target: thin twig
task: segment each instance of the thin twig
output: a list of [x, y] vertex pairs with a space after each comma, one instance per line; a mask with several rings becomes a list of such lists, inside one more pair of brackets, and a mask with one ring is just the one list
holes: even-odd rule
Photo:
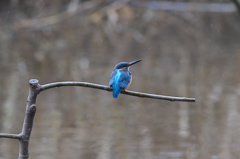
[[130, 91], [126, 90], [125, 92], [122, 92], [122, 94], [130, 95], [139, 97], [144, 98], [149, 98], [158, 99], [172, 101], [180, 101], [191, 102], [195, 102], [195, 98], [179, 97], [168, 96], [153, 94], [151, 94], [139, 92]]
[[22, 137], [22, 135], [20, 134], [12, 134], [4, 133], [0, 133], [0, 138], [7, 138], [16, 139], [20, 140]]
[[[85, 82], [78, 82], [70, 81], [68, 82], [59, 82], [47, 84], [40, 86], [39, 93], [42, 91], [52, 88], [60, 87], [65, 86], [76, 86], [87, 87], [104, 90], [107, 91], [112, 91], [112, 89], [108, 86], [91, 83]], [[151, 94], [139, 92], [130, 91], [126, 90], [127, 91], [121, 92], [123, 94], [135, 96], [145, 98], [150, 98], [166, 100], [171, 101], [180, 101], [191, 102], [195, 102], [195, 98], [178, 97], [168, 96], [153, 94]]]

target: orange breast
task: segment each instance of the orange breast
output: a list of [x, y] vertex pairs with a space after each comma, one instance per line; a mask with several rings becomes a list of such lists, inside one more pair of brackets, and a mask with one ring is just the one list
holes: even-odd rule
[[132, 81], [132, 74], [130, 80], [130, 81], [127, 86], [124, 90], [125, 91], [130, 85]]

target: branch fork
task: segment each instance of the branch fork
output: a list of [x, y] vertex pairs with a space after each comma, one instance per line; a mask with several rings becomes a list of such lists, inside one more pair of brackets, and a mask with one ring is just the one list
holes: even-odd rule
[[[75, 86], [86, 87], [108, 91], [112, 91], [112, 88], [108, 86], [91, 83], [85, 82], [76, 82], [72, 81], [66, 82], [59, 82], [42, 85], [40, 85], [37, 79], [31, 79], [29, 82], [29, 93], [27, 101], [26, 109], [26, 113], [23, 124], [22, 131], [20, 134], [14, 134], [0, 133], [0, 138], [3, 138], [18, 139], [20, 144], [19, 149], [19, 155], [18, 159], [28, 159], [29, 155], [28, 150], [29, 143], [31, 132], [32, 130], [34, 117], [37, 109], [36, 107], [36, 103], [37, 95], [41, 92], [51, 88], [53, 88], [65, 86]], [[143, 98], [149, 98], [165, 100], [172, 101], [174, 101], [195, 102], [195, 98], [178, 97], [168, 96], [159, 95], [155, 94], [151, 94], [126, 90], [120, 93], [122, 93], [122, 94], [140, 97]]]

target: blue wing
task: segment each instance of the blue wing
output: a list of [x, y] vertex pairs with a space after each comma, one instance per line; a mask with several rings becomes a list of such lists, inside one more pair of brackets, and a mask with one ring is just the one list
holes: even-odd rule
[[115, 79], [114, 75], [115, 76], [116, 75], [116, 71], [113, 71], [110, 76], [109, 86], [110, 85], [111, 87], [113, 83]]
[[123, 89], [124, 91], [125, 87], [126, 89], [131, 80], [131, 77], [130, 72], [123, 72], [120, 76], [118, 83], [118, 85], [122, 91]]

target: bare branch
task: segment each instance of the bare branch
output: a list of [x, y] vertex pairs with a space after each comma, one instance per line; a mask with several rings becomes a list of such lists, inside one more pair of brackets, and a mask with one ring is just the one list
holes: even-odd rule
[[[113, 91], [111, 90], [113, 89], [108, 86], [91, 83], [85, 82], [75, 82], [71, 81], [67, 82], [59, 82], [42, 85], [40, 85], [37, 79], [31, 79], [29, 82], [29, 93], [27, 101], [26, 109], [26, 113], [23, 124], [22, 131], [20, 134], [12, 134], [0, 133], [0, 138], [5, 138], [18, 139], [20, 144], [19, 149], [19, 158], [17, 159], [28, 159], [29, 156], [28, 149], [30, 137], [33, 125], [33, 122], [36, 111], [36, 103], [37, 95], [41, 92], [48, 89], [53, 88], [65, 86], [77, 86], [86, 87], [108, 91]], [[195, 98], [178, 97], [166, 96], [154, 94], [150, 94], [138, 92], [130, 91], [126, 90], [126, 91], [121, 92], [122, 94], [135, 96], [145, 98], [150, 98], [166, 100], [173, 101], [195, 102]]]
[[0, 133], [0, 138], [8, 138], [21, 140], [22, 136], [21, 134], [12, 134], [4, 133]]
[[17, 159], [28, 159], [29, 154], [28, 151], [29, 142], [32, 129], [33, 125], [33, 122], [36, 110], [36, 102], [38, 91], [36, 90], [38, 90], [40, 86], [38, 82], [39, 81], [35, 79], [31, 79], [29, 82], [29, 93], [27, 101], [26, 110], [26, 114], [25, 116], [23, 125], [21, 134], [22, 136], [21, 140], [19, 140], [20, 144], [19, 149], [19, 158]]
[[[53, 88], [65, 86], [74, 86], [87, 87], [104, 90], [108, 91], [112, 91], [112, 89], [108, 86], [91, 83], [85, 82], [78, 82], [71, 81], [67, 82], [59, 82], [42, 85], [38, 91], [40, 92], [48, 89]], [[143, 98], [148, 98], [159, 99], [171, 101], [180, 101], [191, 102], [195, 102], [195, 98], [178, 97], [168, 96], [153, 94], [151, 94], [139, 92], [130, 91], [126, 90], [127, 91], [121, 92], [123, 94], [135, 96]]]
[[122, 94], [130, 95], [139, 97], [144, 98], [149, 98], [158, 99], [172, 101], [178, 101], [191, 102], [195, 102], [195, 98], [179, 97], [168, 96], [153, 94], [151, 94], [139, 92], [130, 91], [126, 90], [125, 92], [122, 92]]
[[[96, 4], [91, 1], [87, 1], [89, 2], [85, 2], [81, 4], [80, 4], [72, 9], [69, 9], [63, 12], [52, 16], [36, 19], [27, 19], [18, 21], [14, 23], [14, 25], [16, 29], [27, 28], [37, 28], [46, 26], [55, 24], [63, 21], [72, 17], [77, 14], [85, 11], [99, 8], [103, 7], [101, 3], [96, 3]], [[110, 4], [108, 3], [103, 6]]]

